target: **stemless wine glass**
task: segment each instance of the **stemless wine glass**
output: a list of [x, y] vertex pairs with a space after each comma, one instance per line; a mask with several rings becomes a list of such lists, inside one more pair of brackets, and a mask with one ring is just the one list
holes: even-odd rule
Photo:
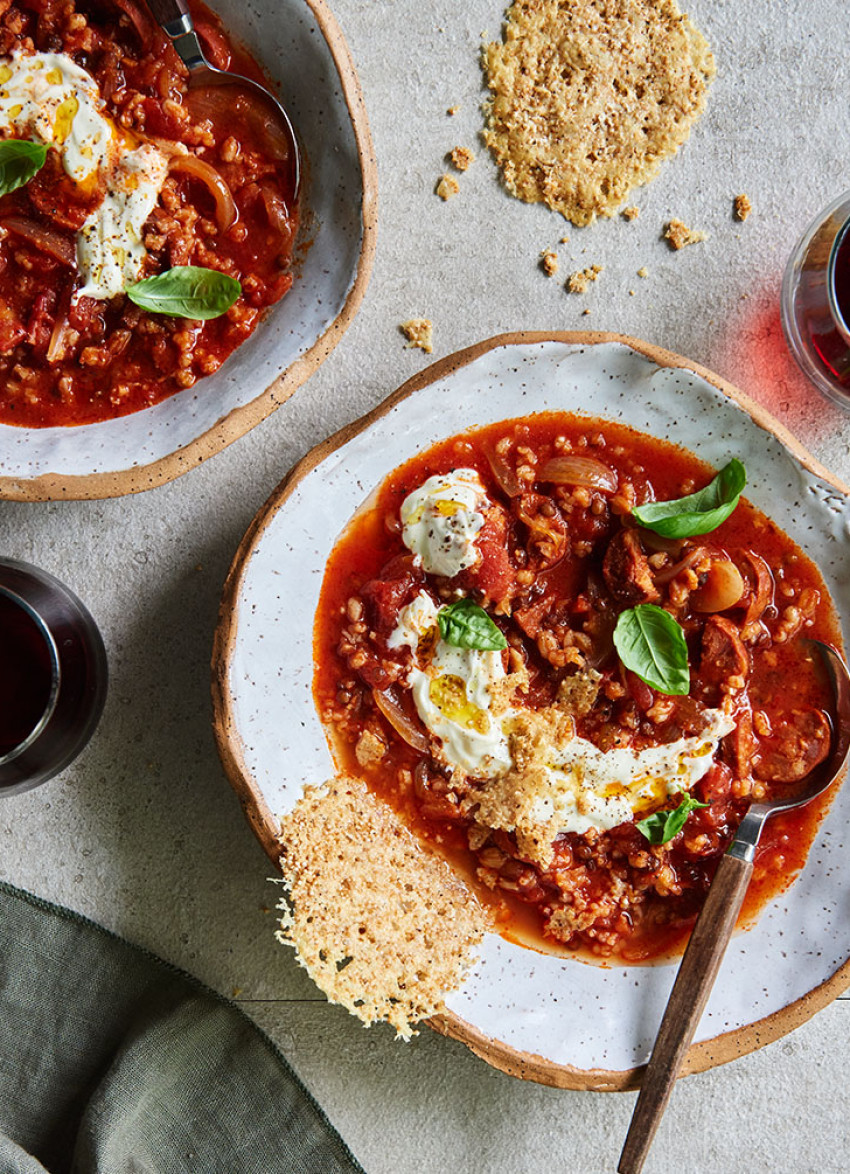
[[819, 214], [806, 231], [790, 258], [784, 276], [781, 299], [781, 314], [783, 329], [790, 349], [802, 370], [823, 394], [846, 409], [850, 409], [850, 193], [845, 193]]
[[0, 796], [21, 793], [46, 781], [68, 766], [90, 739], [99, 719], [105, 699], [108, 673], [104, 643], [90, 614], [75, 594], [51, 574], [24, 563], [0, 558]]

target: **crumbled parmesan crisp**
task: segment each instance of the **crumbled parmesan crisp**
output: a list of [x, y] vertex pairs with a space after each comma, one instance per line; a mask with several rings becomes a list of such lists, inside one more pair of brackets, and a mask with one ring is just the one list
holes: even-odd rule
[[557, 254], [551, 250], [545, 250], [541, 253], [540, 262], [541, 267], [547, 276], [553, 276], [557, 273], [559, 265]]
[[586, 293], [591, 282], [595, 282], [602, 271], [602, 266], [595, 265], [586, 268], [582, 271], [578, 271], [570, 275], [566, 284], [569, 292], [581, 294]]
[[453, 105], [447, 109], [447, 116], [454, 116], [458, 113], [459, 109], [459, 105]]
[[485, 139], [499, 165], [507, 191], [528, 203], [543, 202], [578, 225], [590, 224], [596, 216], [611, 216], [633, 187], [648, 182], [688, 138], [691, 127], [704, 109], [708, 85], [716, 70], [707, 42], [672, 0], [524, 0], [516, 0], [508, 11], [502, 42], [487, 45], [482, 62], [490, 92]]
[[677, 219], [671, 219], [666, 227], [664, 235], [673, 250], [679, 250], [685, 247], [706, 240], [706, 233], [701, 231], [689, 229], [683, 222]]
[[735, 197], [734, 202], [734, 211], [736, 216], [739, 221], [745, 221], [752, 210], [752, 205], [750, 199], [746, 194], [742, 193]]
[[413, 318], [401, 324], [400, 328], [407, 340], [406, 347], [411, 348], [416, 347], [429, 354], [433, 352], [433, 325], [430, 320], [422, 318]]
[[624, 219], [630, 222], [635, 220], [639, 217], [640, 211], [637, 206], [632, 205], [623, 209], [621, 214]]
[[440, 179], [436, 187], [436, 193], [442, 200], [446, 201], [459, 192], [459, 185], [457, 179], [445, 173]]
[[388, 1021], [404, 1039], [414, 1034], [412, 1025], [442, 1010], [444, 995], [462, 985], [489, 921], [477, 898], [447, 863], [422, 845], [387, 804], [375, 797], [361, 780], [343, 777], [306, 791], [291, 813], [281, 820], [281, 865], [289, 898], [281, 903], [280, 941], [295, 948], [298, 960], [331, 1001], [342, 1005], [367, 1024]]
[[646, 278], [650, 275], [647, 267], [643, 266], [637, 271], [637, 275], [641, 278]]
[[450, 152], [449, 157], [452, 164], [458, 171], [465, 172], [474, 160], [474, 153], [468, 148], [461, 146], [457, 146]]

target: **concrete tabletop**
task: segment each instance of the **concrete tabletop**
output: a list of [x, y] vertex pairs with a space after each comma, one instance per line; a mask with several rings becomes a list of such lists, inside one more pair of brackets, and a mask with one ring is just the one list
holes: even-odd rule
[[[619, 216], [579, 231], [545, 209], [508, 198], [480, 141], [482, 92], [478, 56], [482, 33], [498, 36], [503, 9], [495, 0], [334, 0], [360, 73], [381, 170], [377, 265], [362, 310], [340, 345], [305, 387], [254, 431], [178, 481], [135, 497], [89, 503], [0, 504], [0, 551], [61, 576], [87, 603], [102, 629], [111, 663], [111, 692], [92, 744], [65, 774], [29, 794], [0, 800], [0, 877], [93, 918], [233, 996], [278, 1043], [370, 1174], [522, 1174], [614, 1171], [635, 1095], [567, 1092], [515, 1081], [426, 1029], [407, 1046], [383, 1026], [365, 1030], [343, 1010], [329, 1005], [274, 937], [272, 868], [246, 823], [219, 764], [210, 727], [209, 658], [221, 586], [238, 543], [254, 513], [294, 462], [329, 433], [362, 414], [430, 360], [403, 345], [398, 323], [417, 315], [434, 321], [434, 359], [505, 330], [599, 329], [625, 332], [678, 352], [718, 372], [767, 407], [835, 474], [850, 482], [850, 416], [822, 400], [797, 371], [785, 348], [779, 321], [778, 290], [788, 253], [813, 215], [848, 186], [850, 15], [841, 0], [698, 0], [689, 13], [714, 48], [718, 69], [705, 114], [685, 147], [635, 199], [641, 216], [629, 224]], [[648, 1174], [718, 1171], [845, 1172], [850, 1164], [850, 1093], [844, 1071], [850, 1035], [850, 1002], [841, 998], [797, 1031], [756, 1053], [678, 1084], [646, 1168]], [[454, 146], [469, 146], [477, 157], [445, 204], [433, 192]], [[709, 234], [705, 242], [674, 253], [660, 237], [671, 216]], [[565, 277], [594, 263], [604, 270], [585, 296], [565, 292]], [[556, 248], [560, 274], [548, 279], [537, 264], [542, 249]], [[732, 200], [745, 191], [754, 208], [745, 225], [733, 219]]]

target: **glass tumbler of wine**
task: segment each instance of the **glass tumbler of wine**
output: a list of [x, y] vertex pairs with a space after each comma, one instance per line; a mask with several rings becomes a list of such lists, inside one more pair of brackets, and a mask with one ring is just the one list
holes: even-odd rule
[[46, 781], [67, 767], [89, 741], [101, 714], [106, 694], [108, 670], [103, 640], [91, 615], [72, 591], [49, 573], [21, 562], [0, 558], [0, 796], [21, 793]]
[[801, 369], [825, 396], [846, 408], [850, 408], [850, 191], [841, 196], [818, 215], [806, 231], [791, 256], [784, 275], [781, 298], [781, 314], [783, 329], [790, 349]]

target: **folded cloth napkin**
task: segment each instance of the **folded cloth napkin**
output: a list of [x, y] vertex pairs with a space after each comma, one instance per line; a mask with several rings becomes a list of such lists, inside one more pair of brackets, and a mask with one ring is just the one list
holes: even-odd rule
[[189, 976], [82, 917], [0, 882], [0, 1174], [301, 1174], [363, 1174], [362, 1169], [272, 1042], [237, 1008]]

